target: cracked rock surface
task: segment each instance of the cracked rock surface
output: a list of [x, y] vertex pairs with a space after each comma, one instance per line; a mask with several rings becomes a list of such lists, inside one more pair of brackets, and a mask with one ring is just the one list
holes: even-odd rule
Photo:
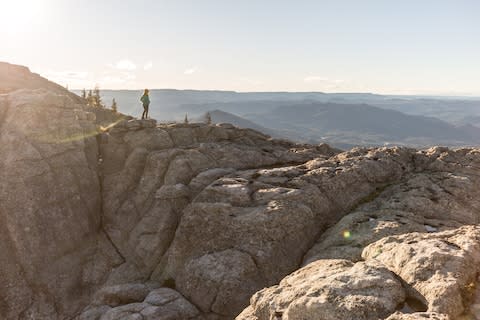
[[[480, 247], [478, 223], [480, 215], [478, 162], [480, 158], [477, 149], [467, 149], [449, 150], [445, 148], [433, 148], [425, 151], [414, 151], [411, 158], [413, 169], [397, 181], [380, 187], [341, 220], [320, 235], [316, 242], [305, 255], [300, 272], [305, 272], [305, 283], [311, 284], [315, 275], [310, 268], [320, 262], [326, 264], [343, 258], [353, 263], [379, 264], [390, 271], [403, 286], [404, 300], [397, 300], [396, 312], [390, 311], [389, 319], [479, 319], [480, 295], [478, 291]], [[285, 310], [298, 299], [313, 292], [302, 283], [284, 283], [289, 276], [277, 285], [258, 292], [250, 299], [251, 305], [236, 319], [318, 319], [319, 311], [310, 316], [305, 312], [297, 315], [279, 310], [275, 301], [282, 301]], [[353, 304], [349, 314], [331, 319], [348, 318], [359, 319], [364, 316], [368, 319], [386, 318], [372, 313], [362, 314], [363, 303], [357, 305]], [[364, 281], [366, 277], [358, 273], [349, 275], [347, 282]], [[377, 283], [368, 286], [377, 292], [383, 290]], [[269, 302], [271, 307], [267, 314], [262, 306]], [[284, 300], [285, 292], [294, 292], [289, 299]], [[336, 287], [333, 281], [328, 287], [332, 290]], [[318, 303], [318, 308], [325, 310], [329, 309]], [[337, 297], [327, 301], [339, 301]], [[319, 319], [330, 319], [326, 316]], [[267, 297], [261, 294], [266, 292]]]

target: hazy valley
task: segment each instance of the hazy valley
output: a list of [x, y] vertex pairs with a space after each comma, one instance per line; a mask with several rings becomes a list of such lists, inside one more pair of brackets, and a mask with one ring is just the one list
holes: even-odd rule
[[[152, 100], [151, 113], [152, 117], [166, 121], [183, 121], [186, 113], [190, 119], [200, 120], [206, 112], [217, 110], [233, 114], [228, 118], [225, 113], [211, 117], [216, 122], [230, 122], [243, 127], [248, 126], [265, 132], [271, 135], [302, 142], [317, 143], [326, 142], [341, 148], [349, 148], [353, 146], [368, 146], [401, 145], [417, 147], [426, 147], [440, 144], [450, 146], [473, 146], [480, 140], [480, 99], [466, 98], [403, 96], [386, 96], [370, 94], [330, 94], [310, 92], [304, 93], [271, 92], [259, 93], [242, 93], [222, 91], [170, 90], [152, 90]], [[126, 114], [137, 115], [141, 114], [141, 106], [139, 102], [140, 91], [119, 91], [104, 90], [101, 94], [107, 103], [115, 98], [119, 105], [119, 109]]]

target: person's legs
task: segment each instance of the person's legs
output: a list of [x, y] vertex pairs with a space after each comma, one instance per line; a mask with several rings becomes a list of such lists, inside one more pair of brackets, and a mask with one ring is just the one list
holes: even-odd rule
[[148, 118], [149, 105], [148, 104], [145, 108], [146, 113], [145, 114], [145, 119], [149, 119]]
[[142, 114], [142, 119], [146, 119], [147, 118], [148, 108], [148, 107], [144, 105], [144, 107], [143, 105], [144, 110]]

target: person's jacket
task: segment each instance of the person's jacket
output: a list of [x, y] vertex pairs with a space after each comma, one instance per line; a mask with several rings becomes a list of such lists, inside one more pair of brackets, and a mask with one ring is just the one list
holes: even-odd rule
[[143, 104], [143, 105], [147, 106], [151, 103], [150, 102], [149, 96], [144, 94], [141, 98], [140, 100]]

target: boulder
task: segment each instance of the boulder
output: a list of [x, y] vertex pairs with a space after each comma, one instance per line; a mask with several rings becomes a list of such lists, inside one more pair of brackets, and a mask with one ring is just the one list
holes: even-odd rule
[[168, 288], [160, 288], [149, 291], [146, 286], [142, 286], [138, 284], [126, 284], [126, 285], [107, 288], [102, 289], [102, 293], [97, 293], [102, 297], [114, 303], [115, 307], [109, 307], [104, 305], [97, 307], [89, 307], [75, 320], [123, 320], [127, 319], [132, 320], [174, 320], [183, 319], [202, 320], [203, 318], [195, 306], [190, 303], [177, 292]]
[[333, 320], [342, 319], [349, 320], [382, 319], [395, 311], [398, 305], [402, 304], [405, 298], [405, 294], [402, 285], [390, 271], [380, 264], [359, 262], [355, 264], [346, 260], [318, 260], [286, 277], [278, 285], [258, 291], [251, 299], [251, 306], [235, 319], [240, 320], [267, 320], [274, 319], [297, 320], [314, 320], [318, 319]]
[[445, 314], [454, 319], [468, 311], [476, 286], [477, 277], [480, 272], [480, 226], [465, 226], [460, 228], [436, 233], [410, 233], [396, 236], [386, 237], [366, 247], [363, 252], [362, 257], [368, 261], [372, 260], [379, 261], [400, 277], [410, 286], [408, 294], [422, 302], [428, 307], [428, 311]]

